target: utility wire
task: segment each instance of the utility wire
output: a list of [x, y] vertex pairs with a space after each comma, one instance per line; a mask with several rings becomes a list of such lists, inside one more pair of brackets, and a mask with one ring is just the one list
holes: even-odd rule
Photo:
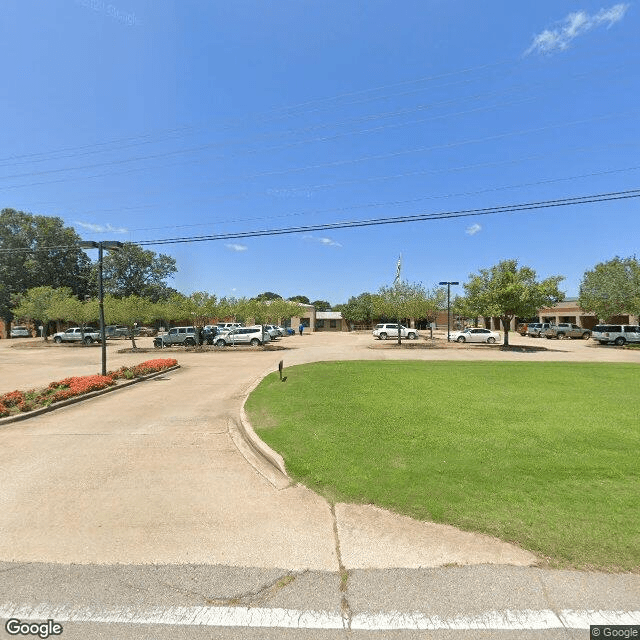
[[425, 221], [430, 220], [455, 218], [500, 213], [507, 213], [548, 208], [636, 198], [640, 197], [640, 189], [634, 189], [620, 192], [616, 192], [536, 202], [500, 206], [485, 208], [389, 217], [364, 220], [358, 220], [276, 229], [272, 229], [179, 238], [170, 238], [137, 242], [141, 246], [198, 242], [291, 234], [347, 228], [353, 228]]
[[[604, 193], [541, 201], [496, 206], [492, 207], [397, 216], [292, 227], [187, 237], [179, 237], [140, 241], [134, 244], [142, 246], [201, 242], [255, 237], [272, 236], [349, 228], [418, 222], [433, 220], [516, 212], [593, 203], [615, 201], [640, 197], [640, 188], [616, 192]], [[31, 248], [26, 247], [0, 248], [0, 253], [35, 252], [48, 250], [75, 249], [80, 248], [78, 244]]]

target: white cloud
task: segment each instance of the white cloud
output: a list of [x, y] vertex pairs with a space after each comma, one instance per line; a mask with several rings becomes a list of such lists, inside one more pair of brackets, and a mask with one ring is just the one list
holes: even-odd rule
[[237, 252], [247, 251], [248, 247], [244, 245], [236, 244], [230, 243], [232, 244], [225, 244], [225, 245], [228, 249]]
[[481, 225], [480, 225], [476, 223], [468, 227], [467, 228], [465, 232], [468, 235], [472, 235], [470, 236], [477, 234], [482, 229]]
[[603, 25], [609, 28], [623, 18], [630, 4], [620, 3], [591, 15], [583, 11], [568, 14], [555, 28], [546, 29], [534, 37], [532, 44], [526, 51], [525, 56], [535, 52], [543, 54], [548, 54], [558, 50], [566, 50], [575, 38]]
[[112, 233], [127, 233], [129, 229], [122, 227], [114, 227], [108, 223], [105, 225], [87, 223], [76, 221], [74, 224], [82, 228], [95, 233], [103, 233], [107, 232]]
[[317, 237], [310, 235], [304, 235], [303, 239], [312, 241], [317, 242], [323, 245], [328, 246], [342, 247], [341, 244], [327, 237]]

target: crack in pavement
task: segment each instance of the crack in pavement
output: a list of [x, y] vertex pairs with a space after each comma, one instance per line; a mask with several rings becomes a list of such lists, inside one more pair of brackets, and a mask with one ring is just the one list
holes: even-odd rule
[[302, 572], [287, 572], [274, 580], [253, 591], [247, 592], [228, 598], [223, 598], [219, 599], [213, 598], [204, 598], [207, 605], [227, 606], [244, 606], [249, 607], [258, 606], [266, 603], [282, 590], [295, 581], [298, 575], [303, 575], [309, 571], [306, 570]]
[[340, 542], [334, 503], [329, 503], [332, 520], [334, 534], [336, 554], [338, 563], [340, 578], [340, 590], [342, 594], [341, 599], [341, 614], [343, 622], [343, 626], [345, 630], [350, 631], [353, 615], [347, 598], [348, 588], [349, 573], [343, 564], [340, 546]]

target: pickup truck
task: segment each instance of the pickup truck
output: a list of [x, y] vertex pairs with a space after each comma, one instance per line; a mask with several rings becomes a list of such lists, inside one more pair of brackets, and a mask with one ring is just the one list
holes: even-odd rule
[[548, 339], [555, 338], [559, 339], [568, 338], [576, 338], [589, 339], [591, 335], [591, 330], [583, 328], [571, 323], [560, 323], [556, 325], [551, 325], [541, 334]]
[[94, 342], [101, 342], [101, 337], [100, 332], [90, 326], [82, 330], [78, 327], [72, 327], [63, 332], [54, 333], [53, 340], [54, 342], [59, 344], [63, 342], [79, 342], [84, 341], [85, 344], [91, 344]]

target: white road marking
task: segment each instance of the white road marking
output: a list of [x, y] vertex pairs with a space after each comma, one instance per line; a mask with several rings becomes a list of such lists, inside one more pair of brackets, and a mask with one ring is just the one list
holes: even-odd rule
[[[190, 626], [283, 628], [306, 629], [342, 629], [346, 625], [340, 612], [285, 609], [281, 608], [235, 607], [79, 607], [41, 603], [37, 605], [23, 605], [8, 602], [0, 605], [0, 618], [36, 621], [52, 619], [57, 622]], [[444, 617], [417, 612], [356, 613], [351, 619], [350, 630], [391, 630], [539, 630], [560, 628], [587, 629], [593, 624], [627, 625], [640, 623], [640, 611], [564, 610], [556, 613], [551, 610], [506, 610], [502, 611], [489, 611], [470, 616]]]

